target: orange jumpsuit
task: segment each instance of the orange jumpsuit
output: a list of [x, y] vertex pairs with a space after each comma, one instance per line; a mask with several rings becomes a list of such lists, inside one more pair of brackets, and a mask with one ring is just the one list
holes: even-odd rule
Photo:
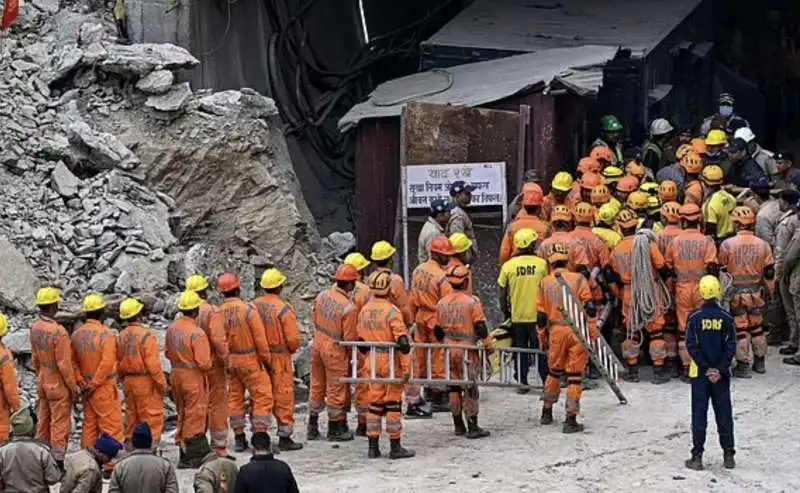
[[515, 220], [509, 224], [502, 240], [499, 259], [499, 265], [501, 266], [517, 253], [517, 249], [514, 245], [513, 240], [514, 234], [521, 229], [532, 229], [537, 232], [540, 242], [552, 234], [552, 228], [549, 224], [534, 216], [529, 216], [525, 215]]
[[208, 394], [206, 383], [206, 374], [212, 367], [210, 344], [205, 334], [194, 319], [183, 316], [171, 324], [167, 331], [165, 347], [166, 357], [170, 360], [172, 368], [171, 378], [173, 398], [179, 418], [174, 438], [179, 445], [183, 445], [189, 440], [199, 435], [204, 435], [207, 428]]
[[[463, 291], [472, 296], [474, 293], [473, 287], [474, 285], [474, 277], [473, 270], [469, 268], [469, 278], [467, 281], [467, 285], [465, 290]], [[450, 259], [445, 269], [446, 271], [455, 266], [467, 266], [458, 258], [454, 256], [450, 258]]]
[[684, 190], [684, 204], [694, 204], [698, 206], [698, 207], [702, 207], [704, 199], [704, 189], [700, 181], [696, 180], [693, 180], [686, 183]]
[[[445, 335], [442, 342], [446, 344], [463, 345], [474, 345], [478, 339], [475, 329], [475, 325], [486, 320], [483, 308], [479, 299], [463, 291], [455, 291], [441, 299], [437, 305], [435, 324], [443, 329]], [[452, 414], [459, 417], [463, 414], [468, 419], [478, 417], [479, 407], [479, 393], [477, 385], [471, 385], [465, 388], [449, 387], [449, 401]], [[454, 380], [475, 378], [479, 369], [479, 364], [477, 352], [465, 354], [465, 350], [455, 349], [450, 351], [450, 378]], [[467, 358], [467, 371], [468, 375], [464, 375], [464, 362]]]
[[159, 346], [155, 336], [146, 328], [138, 323], [132, 323], [119, 334], [117, 354], [120, 376], [123, 380], [127, 426], [125, 432], [126, 439], [130, 441], [136, 424], [145, 423], [150, 426], [154, 444], [160, 441], [164, 426], [164, 414], [163, 397], [167, 389], [167, 383], [161, 365]]
[[38, 404], [37, 408], [38, 420], [36, 439], [50, 445], [55, 460], [63, 461], [71, 433], [72, 407], [72, 399], [81, 392], [76, 380], [69, 334], [62, 325], [50, 318], [43, 316], [33, 324], [30, 333], [33, 367], [38, 376]]
[[403, 278], [386, 267], [382, 267], [375, 270], [372, 275], [375, 275], [379, 272], [388, 272], [391, 274], [390, 289], [388, 299], [391, 303], [401, 311], [404, 323], [407, 327], [414, 323], [414, 317], [411, 312], [409, 295], [408, 295]]
[[76, 367], [76, 377], [81, 387], [89, 391], [88, 396], [83, 398], [83, 407], [84, 417], [81, 442], [81, 447], [86, 448], [92, 446], [103, 431], [122, 443], [123, 439], [122, 412], [117, 385], [117, 340], [115, 334], [98, 320], [88, 320], [73, 333], [71, 338], [73, 353], [73, 360]]
[[[623, 285], [623, 317], [626, 328], [628, 328], [632, 295], [631, 288], [631, 266], [634, 244], [634, 234], [626, 237], [612, 251], [610, 265], [620, 278]], [[663, 366], [666, 355], [666, 345], [663, 337], [664, 317], [663, 308], [664, 304], [660, 294], [660, 290], [656, 289], [655, 315], [652, 322], [648, 325], [647, 329], [650, 335], [650, 354], [655, 366]], [[638, 333], [633, 333], [629, 330], [622, 347], [623, 355], [631, 366], [637, 364], [639, 355], [638, 340]], [[649, 246], [649, 250], [654, 279], [658, 279], [658, 271], [665, 266], [665, 260], [655, 243], [651, 242]]]
[[[395, 342], [403, 336], [408, 336], [408, 332], [399, 308], [395, 306], [386, 298], [373, 296], [362, 309], [357, 320], [357, 337], [367, 342]], [[369, 383], [369, 409], [367, 417], [367, 435], [371, 438], [377, 438], [381, 435], [382, 419], [385, 415], [387, 433], [391, 439], [400, 439], [402, 434], [402, 410], [403, 384], [391, 384]], [[377, 349], [374, 361], [375, 366], [374, 370], [376, 378], [389, 378], [391, 374], [391, 364], [388, 350]], [[408, 356], [395, 351], [394, 372], [396, 378], [402, 378], [410, 373], [410, 362]], [[368, 357], [365, 360], [365, 375], [372, 375], [372, 358]]]
[[221, 317], [217, 317], [218, 311], [217, 307], [204, 301], [200, 307], [197, 323], [206, 335], [209, 342], [213, 367], [206, 374], [208, 397], [208, 426], [211, 437], [211, 446], [218, 451], [220, 457], [227, 450], [228, 436], [228, 377], [226, 368], [228, 363], [229, 349], [224, 323]]
[[356, 327], [358, 312], [348, 293], [334, 286], [319, 294], [315, 300], [312, 308], [315, 333], [312, 351], [311, 374], [311, 385], [309, 403], [309, 413], [318, 416], [327, 405], [329, 422], [346, 422], [347, 418], [348, 384], [340, 383], [339, 379], [348, 377], [351, 352], [337, 343], [341, 341], [354, 341], [358, 339]]
[[295, 400], [294, 387], [294, 368], [292, 356], [300, 347], [300, 332], [295, 313], [292, 307], [277, 294], [266, 294], [253, 301], [253, 305], [258, 312], [264, 325], [267, 340], [272, 358], [270, 363], [274, 405], [273, 412], [278, 424], [278, 437], [291, 437], [293, 433]]
[[[356, 408], [359, 423], [366, 423], [369, 404], [369, 387], [365, 384], [359, 384], [354, 386], [355, 390]], [[370, 288], [363, 281], [357, 281], [354, 289], [351, 293], [350, 299], [356, 307], [356, 312], [359, 313], [371, 296]], [[344, 408], [349, 411], [352, 403], [351, 388], [348, 386], [348, 400]], [[364, 364], [363, 358], [359, 353], [358, 360], [359, 373], [363, 372]]]
[[[608, 264], [610, 260], [610, 250], [607, 244], [598, 236], [593, 232], [591, 227], [578, 225], [570, 234], [577, 239], [583, 247], [587, 257], [588, 262], [587, 267], [591, 271], [596, 268], [600, 268]], [[599, 303], [603, 300], [603, 294], [601, 288], [595, 280], [591, 280], [590, 285], [593, 292], [594, 300]]]
[[[672, 306], [664, 313], [665, 323], [663, 331], [666, 348], [667, 358], [675, 358], [679, 357], [679, 346], [683, 348], [681, 354], [685, 354], [685, 344], [684, 337], [678, 337], [678, 331], [675, 304], [675, 280], [671, 276], [665, 283], [668, 291], [673, 301]], [[675, 224], [667, 224], [664, 229], [656, 233], [656, 242], [661, 253], [665, 255], [668, 248], [676, 236], [682, 232], [681, 227]]]
[[720, 246], [719, 260], [720, 264], [727, 267], [728, 272], [732, 277], [732, 287], [733, 293], [730, 303], [730, 310], [736, 324], [737, 342], [736, 361], [742, 363], [750, 363], [750, 345], [754, 356], [761, 358], [766, 357], [767, 345], [763, 327], [763, 315], [765, 307], [764, 290], [768, 289], [764, 277], [764, 270], [775, 263], [771, 247], [751, 231], [741, 229], [734, 237], [726, 239]]
[[[415, 269], [412, 276], [411, 299], [411, 308], [416, 326], [415, 341], [421, 343], [437, 343], [434, 332], [435, 324], [435, 313], [438, 302], [454, 290], [447, 280], [444, 270], [437, 262], [431, 259], [420, 265]], [[426, 374], [426, 351], [422, 349], [416, 349], [413, 358], [414, 369], [413, 374], [418, 378], [423, 378]], [[444, 378], [444, 354], [442, 350], [432, 350], [432, 378]], [[420, 400], [420, 386], [408, 385], [406, 394], [409, 404], [418, 404]]]
[[229, 351], [228, 392], [228, 408], [230, 419], [230, 425], [236, 435], [243, 435], [245, 424], [245, 392], [249, 393], [252, 407], [251, 425], [253, 432], [268, 432], [274, 405], [272, 384], [268, 370], [271, 364], [271, 355], [262, 319], [251, 305], [235, 297], [226, 299], [213, 317], [212, 326], [216, 327], [219, 322], [227, 335]]
[[582, 243], [571, 232], [555, 231], [551, 236], [540, 243], [537, 252], [537, 256], [547, 259], [552, 251], [554, 245], [559, 244], [565, 245], [568, 249], [569, 255], [569, 260], [568, 269], [574, 272], [578, 271], [581, 266], [589, 267], [589, 259], [586, 251]]
[[16, 366], [13, 356], [9, 350], [0, 342], [0, 385], [2, 385], [2, 392], [0, 395], [0, 444], [6, 443], [9, 439], [11, 428], [10, 415], [20, 408], [20, 393], [17, 379]]
[[580, 400], [583, 390], [582, 383], [583, 373], [588, 364], [589, 355], [579, 338], [566, 323], [560, 309], [562, 305], [562, 286], [555, 276], [560, 275], [569, 286], [574, 297], [584, 305], [593, 299], [589, 284], [582, 275], [561, 268], [554, 271], [542, 280], [537, 302], [537, 311], [548, 318], [548, 329], [539, 328], [539, 337], [540, 347], [547, 348], [549, 371], [545, 384], [543, 398], [545, 408], [552, 408], [560, 396], [560, 379], [566, 372], [567, 384], [566, 416], [575, 416], [580, 413]]
[[571, 208], [572, 205], [565, 200], [563, 201], [558, 201], [552, 192], [544, 197], [543, 203], [541, 207], [541, 219], [547, 223], [550, 223], [553, 209], [555, 206], [561, 204]]
[[688, 318], [690, 314], [702, 306], [703, 300], [699, 292], [699, 281], [707, 272], [709, 266], [717, 262], [717, 250], [714, 241], [697, 229], [693, 228], [682, 231], [673, 239], [664, 256], [667, 266], [674, 270], [676, 275], [675, 292], [673, 300], [675, 307], [679, 333], [679, 354], [684, 368], [688, 368], [691, 360], [685, 346], [685, 336]]

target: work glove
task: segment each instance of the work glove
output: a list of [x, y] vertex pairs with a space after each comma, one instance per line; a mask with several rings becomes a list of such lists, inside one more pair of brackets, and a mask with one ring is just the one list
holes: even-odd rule
[[407, 336], [403, 335], [397, 341], [397, 346], [401, 354], [409, 354], [411, 350], [410, 342]]

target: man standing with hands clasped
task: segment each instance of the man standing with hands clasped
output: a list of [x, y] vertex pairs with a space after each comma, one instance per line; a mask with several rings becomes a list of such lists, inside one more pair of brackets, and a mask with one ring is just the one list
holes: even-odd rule
[[732, 470], [735, 466], [734, 434], [732, 408], [730, 393], [730, 367], [736, 352], [736, 336], [733, 317], [718, 305], [721, 294], [720, 282], [716, 277], [708, 275], [702, 278], [699, 284], [699, 289], [703, 302], [703, 306], [688, 318], [686, 337], [686, 348], [691, 357], [689, 373], [692, 390], [692, 430], [693, 446], [691, 458], [685, 461], [685, 466], [696, 471], [704, 469], [702, 457], [706, 435], [708, 403], [710, 398], [713, 407], [721, 446], [724, 452], [724, 467]]

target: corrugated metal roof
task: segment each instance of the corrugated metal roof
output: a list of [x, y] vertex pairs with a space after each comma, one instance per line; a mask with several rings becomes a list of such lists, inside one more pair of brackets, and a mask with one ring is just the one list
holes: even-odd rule
[[580, 88], [582, 94], [596, 92], [602, 82], [602, 66], [616, 55], [617, 48], [605, 46], [584, 46], [573, 48], [560, 48], [494, 60], [456, 66], [443, 70], [435, 70], [411, 75], [383, 83], [374, 90], [368, 100], [353, 107], [339, 122], [339, 130], [346, 131], [363, 119], [399, 116], [405, 103], [412, 101], [445, 104], [476, 106], [500, 100], [528, 89], [538, 84], [549, 84], [556, 76], [568, 87]]
[[526, 52], [558, 47], [589, 45], [607, 45], [640, 50], [651, 50], [704, 0], [477, 0], [423, 44], [480, 48]]

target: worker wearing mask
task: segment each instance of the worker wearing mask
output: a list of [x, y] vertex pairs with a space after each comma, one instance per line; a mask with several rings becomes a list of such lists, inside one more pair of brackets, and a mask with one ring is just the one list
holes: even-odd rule
[[658, 118], [651, 122], [649, 131], [650, 137], [648, 141], [644, 144], [642, 151], [642, 162], [644, 166], [656, 172], [670, 164], [672, 156], [668, 148], [669, 142], [673, 135], [674, 128], [665, 118]]
[[282, 290], [287, 280], [286, 276], [276, 268], [265, 269], [259, 284], [264, 293], [252, 303], [259, 315], [264, 326], [267, 341], [271, 354], [271, 361], [270, 365], [274, 407], [273, 412], [278, 425], [278, 448], [282, 451], [291, 451], [303, 449], [303, 445], [293, 441], [295, 400], [294, 371], [292, 356], [300, 347], [300, 330], [293, 307], [281, 297]]
[[167, 328], [165, 353], [171, 364], [171, 391], [178, 417], [175, 439], [180, 447], [178, 469], [195, 468], [210, 450], [205, 433], [208, 407], [208, 396], [206, 382], [206, 374], [212, 367], [210, 344], [206, 335], [197, 323], [201, 301], [200, 297], [194, 291], [185, 291], [179, 296], [178, 305], [181, 316]]
[[616, 165], [623, 162], [622, 134], [624, 127], [616, 116], [612, 115], [607, 115], [602, 117], [600, 122], [601, 130], [601, 136], [592, 143], [592, 148], [601, 147], [605, 147], [612, 151], [614, 159], [611, 165]]
[[501, 244], [500, 251], [499, 265], [501, 266], [515, 255], [515, 248], [513, 239], [516, 233], [523, 229], [531, 229], [536, 231], [538, 238], [543, 239], [548, 238], [552, 232], [551, 226], [539, 218], [542, 205], [544, 200], [541, 189], [537, 185], [537, 189], [531, 188], [526, 190], [522, 200], [522, 203], [526, 214], [513, 221], [507, 228]]
[[30, 336], [33, 367], [38, 376], [38, 426], [36, 432], [36, 439], [50, 446], [53, 456], [59, 466], [63, 470], [63, 463], [71, 433], [72, 411], [72, 402], [82, 393], [76, 379], [70, 337], [65, 328], [55, 320], [62, 297], [54, 287], [44, 287], [37, 292], [36, 303], [40, 312], [39, 319], [31, 326]]
[[348, 400], [349, 384], [339, 382], [340, 378], [346, 378], [349, 372], [350, 352], [338, 345], [339, 341], [357, 341], [356, 325], [358, 313], [356, 307], [350, 299], [359, 276], [354, 266], [343, 264], [337, 268], [334, 278], [336, 284], [318, 295], [313, 303], [312, 310], [315, 333], [312, 351], [311, 374], [311, 391], [309, 401], [309, 418], [307, 440], [318, 440], [320, 436], [318, 424], [319, 414], [327, 407], [329, 421], [327, 439], [331, 441], [347, 441], [354, 439], [347, 425], [347, 412], [346, 405]]
[[126, 443], [129, 444], [136, 425], [140, 423], [146, 423], [152, 440], [158, 445], [161, 439], [164, 426], [164, 415], [163, 398], [168, 389], [166, 380], [162, 368], [158, 341], [149, 328], [141, 324], [145, 304], [138, 299], [127, 298], [120, 305], [120, 319], [128, 326], [119, 334], [118, 355], [119, 374], [123, 381], [127, 426], [125, 431]]
[[463, 181], [456, 181], [451, 184], [449, 192], [454, 206], [451, 212], [449, 220], [446, 227], [446, 235], [450, 236], [456, 233], [462, 233], [466, 235], [472, 243], [470, 253], [476, 257], [478, 252], [476, 238], [471, 218], [465, 210], [470, 205], [472, 198], [472, 193], [476, 187], [467, 184]]
[[746, 121], [734, 112], [735, 99], [733, 95], [729, 93], [722, 93], [719, 95], [718, 106], [718, 110], [716, 114], [705, 118], [700, 127], [700, 133], [703, 135], [707, 135], [712, 129], [712, 122], [716, 119], [722, 122], [723, 128], [727, 128], [729, 123], [733, 120], [743, 120], [745, 125], [749, 126]]
[[451, 202], [441, 199], [431, 200], [429, 216], [423, 226], [418, 239], [418, 264], [420, 265], [429, 260], [430, 245], [434, 238], [446, 234], [446, 229], [450, 219], [453, 206]]
[[723, 177], [722, 169], [715, 165], [707, 165], [702, 171], [702, 180], [706, 190], [704, 202], [702, 206], [702, 214], [705, 221], [705, 233], [715, 239], [718, 244], [734, 233], [730, 214], [736, 206], [736, 199], [729, 193], [722, 189]]
[[61, 478], [61, 469], [47, 446], [33, 438], [36, 425], [29, 406], [25, 405], [11, 416], [12, 440], [0, 448], [0, 484], [3, 488], [3, 493], [50, 493], [50, 486], [59, 482]]
[[[393, 354], [382, 348], [375, 349], [374, 357], [365, 357], [365, 375], [374, 375], [378, 378], [402, 378], [407, 381], [410, 375], [410, 362], [408, 356], [411, 350], [409, 335], [399, 309], [388, 300], [391, 288], [391, 275], [386, 272], [379, 272], [369, 278], [372, 296], [358, 316], [357, 331], [359, 341], [392, 343], [397, 345], [397, 351]], [[395, 459], [411, 458], [415, 455], [413, 451], [402, 447], [401, 442], [403, 426], [402, 421], [403, 384], [391, 384], [369, 383], [369, 408], [367, 421], [368, 457], [372, 459], [381, 457], [379, 442], [382, 429], [382, 422], [385, 418], [385, 427], [391, 443], [390, 458]], [[361, 348], [362, 353], [368, 355], [369, 348]]]
[[103, 484], [101, 468], [107, 467], [123, 447], [121, 443], [108, 434], [102, 433], [92, 445], [69, 455], [65, 459], [64, 466], [65, 472], [59, 489], [60, 493], [103, 493]]
[[117, 385], [117, 338], [110, 328], [103, 324], [106, 306], [104, 298], [98, 294], [89, 294], [83, 301], [85, 323], [72, 334], [71, 338], [74, 360], [79, 373], [75, 376], [83, 390], [83, 401], [84, 417], [81, 441], [81, 446], [85, 448], [93, 445], [102, 432], [107, 434], [117, 441], [123, 441], [122, 414]]
[[[664, 255], [667, 266], [674, 272], [676, 280], [674, 301], [679, 331], [679, 355], [682, 362], [680, 374], [684, 380], [687, 379], [690, 360], [684, 344], [688, 316], [702, 305], [703, 301], [699, 294], [698, 287], [701, 278], [706, 274], [717, 275], [717, 249], [714, 241], [701, 231], [701, 227], [703, 218], [699, 208], [693, 204], [684, 204], [678, 211], [680, 215], [682, 230], [671, 242]], [[669, 381], [665, 373], [660, 376], [662, 381]]]
[[734, 435], [732, 407], [730, 393], [730, 368], [736, 349], [734, 322], [731, 316], [718, 305], [721, 293], [719, 280], [713, 276], [704, 276], [699, 285], [699, 292], [703, 302], [702, 308], [692, 314], [687, 323], [686, 346], [691, 358], [690, 376], [692, 387], [692, 457], [685, 462], [686, 467], [696, 470], [703, 470], [702, 458], [706, 436], [708, 404], [711, 399], [718, 428], [720, 443], [724, 452], [724, 465], [728, 470], [735, 467]]
[[541, 219], [546, 222], [550, 222], [553, 210], [558, 205], [568, 205], [567, 198], [573, 186], [573, 177], [567, 172], [562, 171], [556, 174], [551, 184], [551, 192], [543, 199]]
[[166, 459], [153, 453], [154, 439], [149, 426], [145, 423], [135, 425], [130, 439], [134, 450], [117, 464], [111, 476], [108, 493], [141, 493], [145, 492], [162, 493], [179, 493], [179, 489], [175, 470], [170, 462]]
[[201, 300], [197, 322], [200, 327], [206, 335], [210, 345], [212, 361], [212, 368], [206, 374], [208, 389], [208, 426], [211, 437], [212, 447], [221, 456], [227, 456], [228, 432], [228, 377], [226, 368], [228, 365], [229, 349], [226, 331], [219, 318], [212, 324], [217, 307], [208, 302], [208, 295], [209, 283], [206, 277], [198, 274], [188, 278], [185, 284], [186, 290], [196, 292]]

